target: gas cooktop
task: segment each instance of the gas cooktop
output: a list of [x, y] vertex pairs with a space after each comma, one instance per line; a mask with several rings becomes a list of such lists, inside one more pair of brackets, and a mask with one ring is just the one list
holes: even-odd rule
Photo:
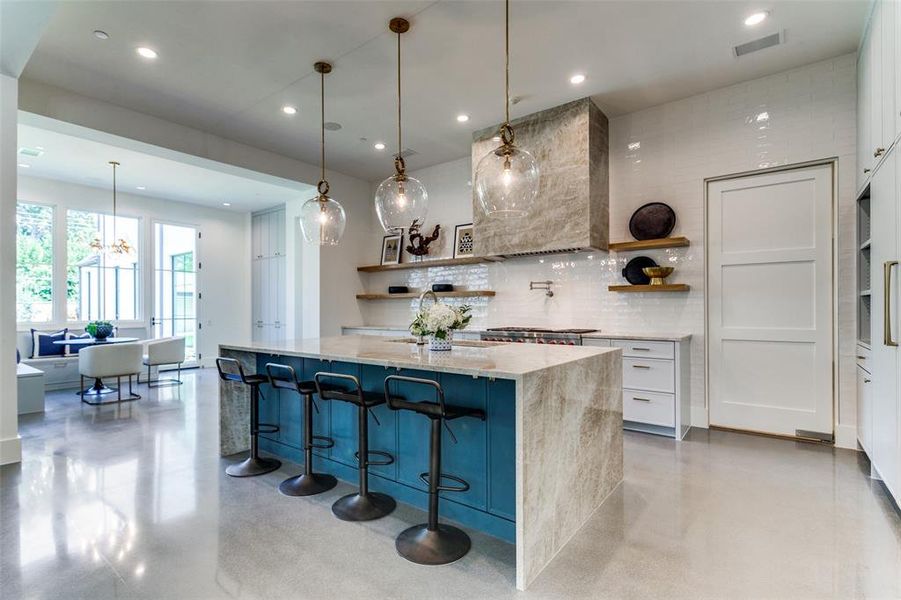
[[569, 345], [582, 345], [582, 334], [598, 331], [594, 329], [580, 329], [576, 328], [560, 329], [555, 329], [535, 327], [497, 327], [488, 329], [480, 334], [481, 339], [487, 341], [512, 341], [526, 343]]

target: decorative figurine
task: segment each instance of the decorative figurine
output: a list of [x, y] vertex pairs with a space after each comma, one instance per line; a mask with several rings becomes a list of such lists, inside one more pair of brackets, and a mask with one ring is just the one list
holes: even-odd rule
[[409, 244], [406, 248], [407, 252], [415, 256], [420, 257], [427, 255], [430, 252], [428, 246], [439, 237], [440, 229], [440, 224], [436, 224], [432, 234], [424, 237], [420, 232], [421, 224], [418, 219], [414, 219], [408, 230], [408, 234]]

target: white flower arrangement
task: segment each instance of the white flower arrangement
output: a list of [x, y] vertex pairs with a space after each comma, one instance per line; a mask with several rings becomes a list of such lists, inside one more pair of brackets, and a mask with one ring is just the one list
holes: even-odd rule
[[410, 326], [409, 331], [416, 336], [430, 336], [440, 340], [448, 339], [451, 331], [463, 329], [469, 324], [471, 318], [471, 306], [463, 305], [457, 308], [439, 302], [435, 302], [427, 308], [419, 311]]

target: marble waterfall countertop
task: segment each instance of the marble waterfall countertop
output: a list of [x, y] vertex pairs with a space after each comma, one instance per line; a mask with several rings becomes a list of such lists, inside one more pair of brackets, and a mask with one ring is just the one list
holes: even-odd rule
[[[610, 332], [603, 330], [599, 330], [591, 333], [582, 334], [583, 339], [612, 339], [639, 340], [654, 341], [654, 340], [679, 342], [685, 340], [689, 340], [692, 336], [692, 334], [651, 332]], [[354, 326], [344, 325], [342, 329], [370, 331], [388, 331], [407, 332], [406, 328], [402, 326], [392, 325], [358, 325]], [[487, 328], [468, 328], [462, 331], [466, 333], [482, 333], [488, 329]], [[552, 325], [548, 329], [556, 329]]]
[[[222, 349], [350, 362], [401, 368], [408, 368], [507, 379], [521, 379], [524, 375], [564, 365], [616, 350], [612, 348], [505, 343], [501, 342], [462, 342], [450, 351], [440, 352], [429, 351], [426, 347], [382, 336], [349, 335], [323, 338], [269, 342], [228, 343], [219, 345]], [[484, 344], [475, 347], [469, 344]]]

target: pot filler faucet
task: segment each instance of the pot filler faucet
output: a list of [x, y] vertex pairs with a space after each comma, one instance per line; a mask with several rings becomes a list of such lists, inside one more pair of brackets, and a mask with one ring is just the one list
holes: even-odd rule
[[[424, 300], [425, 300], [426, 296], [431, 296], [434, 303], [438, 303], [438, 298], [436, 293], [428, 287], [420, 294], [419, 299], [419, 303], [418, 312], [422, 312]], [[423, 335], [419, 335], [417, 341], [417, 345], [425, 345], [425, 340]]]

